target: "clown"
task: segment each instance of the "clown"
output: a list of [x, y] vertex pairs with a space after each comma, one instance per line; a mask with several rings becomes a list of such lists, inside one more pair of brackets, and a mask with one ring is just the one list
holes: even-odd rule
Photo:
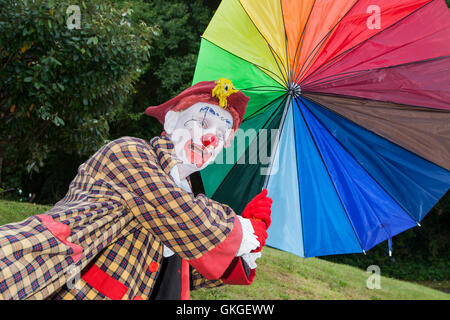
[[0, 299], [189, 299], [190, 291], [202, 287], [212, 287], [225, 284], [251, 285], [256, 273], [256, 261], [267, 237], [266, 231], [270, 224], [270, 210], [272, 201], [264, 190], [251, 201], [239, 217], [229, 206], [212, 200], [201, 194], [193, 196], [189, 176], [211, 164], [223, 148], [229, 145], [234, 133], [242, 122], [248, 100], [246, 96], [234, 88], [228, 79], [198, 83], [162, 105], [147, 108], [146, 114], [157, 118], [165, 126], [163, 134], [148, 141], [125, 136], [104, 146], [80, 167], [65, 197], [46, 213], [31, 217], [21, 222], [0, 227]]

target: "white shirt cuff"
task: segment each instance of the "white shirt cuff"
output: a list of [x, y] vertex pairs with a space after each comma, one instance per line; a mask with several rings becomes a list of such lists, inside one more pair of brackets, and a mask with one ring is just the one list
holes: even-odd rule
[[243, 254], [241, 257], [246, 263], [249, 267], [250, 269], [254, 269], [257, 267], [256, 260], [257, 259], [261, 257], [261, 252], [255, 252], [257, 253], [253, 253]]
[[237, 256], [239, 257], [245, 255], [243, 254], [248, 254], [252, 251], [258, 248], [260, 245], [259, 240], [258, 242], [257, 237], [254, 233], [254, 230], [251, 223], [249, 219], [244, 218], [240, 216], [236, 216], [239, 218], [242, 228], [242, 241], [238, 251], [236, 255]]

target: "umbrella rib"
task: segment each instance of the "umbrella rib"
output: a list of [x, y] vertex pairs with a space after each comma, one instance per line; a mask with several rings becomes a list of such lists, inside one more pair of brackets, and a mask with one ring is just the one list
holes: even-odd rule
[[[384, 69], [388, 69], [406, 66], [413, 65], [421, 63], [434, 61], [436, 60], [445, 59], [450, 57], [450, 55], [445, 55], [447, 56], [443, 56], [426, 59], [402, 63], [400, 64], [383, 67], [368, 69], [353, 71], [345, 72], [332, 75], [304, 84], [304, 88], [309, 88], [326, 83], [330, 83], [335, 81], [353, 77], [353, 76], [357, 76], [361, 75], [361, 74]], [[339, 75], [346, 75], [346, 76], [325, 81], [320, 81], [335, 76]]]
[[267, 86], [256, 86], [244, 88], [237, 88], [242, 91], [243, 90], [251, 90], [255, 89], [270, 88], [274, 88], [279, 89], [284, 91], [282, 92], [286, 92], [286, 90], [282, 87], [266, 85]]
[[[301, 75], [302, 77], [305, 71], [306, 72], [308, 68], [314, 59], [318, 54], [320, 50], [328, 38], [333, 32], [340, 23], [350, 12], [356, 5], [360, 0], [358, 0], [354, 2], [354, 4], [349, 9], [336, 23], [332, 29], [328, 31], [328, 32], [314, 48], [309, 54], [306, 60], [310, 58], [311, 54], [314, 53], [314, 56], [309, 60], [308, 64], [303, 65], [298, 76], [297, 78], [296, 76], [296, 82], [301, 79]], [[316, 51], [316, 47], [320, 44], [320, 48]], [[304, 70], [302, 69], [306, 66]]]
[[[301, 58], [300, 57], [302, 47], [306, 29], [307, 29], [310, 18], [315, 6], [316, 0], [314, 0], [313, 4], [310, 11], [306, 22], [301, 35], [297, 44], [296, 51], [295, 51], [293, 64], [294, 68], [293, 76], [295, 77], [298, 70], [298, 68], [297, 63], [298, 63], [297, 59]], [[300, 48], [299, 46], [300, 44]]]
[[314, 75], [314, 74], [319, 73], [323, 70], [334, 64], [338, 62], [339, 58], [343, 57], [357, 47], [360, 46], [378, 35], [379, 35], [390, 29], [398, 24], [402, 21], [425, 7], [431, 3], [435, 1], [436, 0], [433, 0], [429, 2], [418, 8], [406, 16], [400, 19], [391, 25], [377, 33], [376, 33], [367, 39], [356, 44], [352, 47], [346, 50], [322, 65], [312, 72], [304, 79], [303, 79], [302, 83], [305, 83], [307, 79], [308, 79]]
[[[279, 70], [282, 75], [287, 76], [286, 71], [284, 66], [282, 64], [283, 70], [281, 70], [280, 65], [275, 57], [276, 56], [281, 62], [281, 60], [278, 55], [275, 51], [267, 41], [266, 39], [266, 42], [277, 66]], [[284, 81], [286, 88], [288, 85], [288, 81], [286, 78]], [[283, 71], [284, 69], [284, 73]]]
[[[317, 104], [342, 118], [343, 118], [356, 126], [360, 127], [368, 131], [381, 139], [386, 140], [401, 149], [416, 156], [421, 159], [427, 162], [432, 163], [437, 166], [445, 170], [448, 170], [433, 162], [414, 152], [409, 150], [388, 138], [382, 136], [374, 131], [364, 127], [360, 125], [352, 120], [345, 117], [323, 105], [311, 98], [305, 96], [305, 98]], [[408, 213], [408, 214], [418, 225], [418, 221], [410, 215], [408, 211], [396, 201], [403, 210]], [[414, 178], [410, 177], [408, 174], [404, 173], [409, 179], [414, 181]], [[435, 110], [444, 111], [444, 113], [450, 113], [450, 111], [437, 109]], [[383, 188], [383, 189], [392, 199], [392, 196]], [[325, 125], [318, 119], [319, 123], [320, 121], [325, 128]], [[312, 113], [311, 108], [308, 108], [311, 112]], [[362, 100], [368, 100], [366, 99], [359, 99]], [[379, 184], [373, 177], [372, 178]], [[349, 154], [351, 153], [346, 150]]]
[[[301, 189], [299, 177], [300, 171], [299, 172], [299, 167], [297, 159], [298, 151], [296, 137], [296, 127], [294, 121], [295, 120], [291, 120], [293, 121], [294, 139], [295, 154], [297, 173], [297, 179], [296, 179], [298, 187], [299, 193], [298, 197], [299, 201], [300, 212], [301, 226], [302, 235], [303, 247], [304, 256], [307, 257], [306, 252], [305, 239], [303, 229], [304, 231], [303, 214], [302, 205], [301, 192], [300, 194]], [[293, 119], [294, 118], [294, 112], [292, 115]], [[294, 102], [297, 104], [298, 105], [297, 101]], [[294, 106], [291, 107], [294, 108]]]
[[[433, 162], [414, 152], [409, 150], [395, 142], [389, 139], [382, 136], [376, 132], [360, 125], [352, 120], [345, 117], [336, 112], [310, 97], [306, 95], [301, 95], [306, 99], [311, 101], [314, 103], [319, 105], [325, 109], [352, 123], [356, 126], [361, 127], [382, 139], [386, 140], [395, 145], [403, 150], [415, 155], [416, 156], [425, 161], [432, 163], [440, 168], [449, 171], [440, 165]], [[369, 99], [358, 97], [348, 96], [330, 95], [339, 98], [347, 98], [357, 100], [375, 101]], [[446, 113], [450, 113], [450, 110], [438, 109], [433, 109], [438, 111]], [[402, 105], [410, 107], [420, 108], [424, 108], [424, 107], [408, 105], [404, 104], [397, 104]], [[304, 92], [305, 94], [308, 93], [314, 95], [322, 95], [316, 92]], [[393, 103], [391, 102], [385, 102], [388, 103]]]
[[[311, 89], [317, 86], [319, 86], [328, 83], [333, 83], [333, 82], [345, 79], [350, 78], [364, 74], [375, 69], [368, 69], [366, 70], [357, 70], [359, 71], [341, 73], [329, 76], [304, 85], [303, 86], [302, 88], [307, 89]], [[335, 77], [337, 78], [332, 78]]]
[[248, 91], [246, 92], [273, 92], [286, 93], [286, 91], [284, 90], [272, 90], [264, 89], [256, 90], [258, 89], [248, 90], [244, 90], [240, 89], [240, 91], [244, 92]]
[[284, 31], [285, 41], [285, 55], [287, 64], [288, 78], [288, 82], [292, 81], [291, 80], [291, 68], [289, 58], [289, 54], [287, 44], [288, 41], [287, 36], [285, 21], [284, 16], [284, 12], [283, 7], [282, 0], [280, 0], [280, 5], [282, 18]]
[[[238, 59], [242, 60], [256, 67], [269, 77], [271, 79], [277, 78], [278, 80], [275, 80], [281, 85], [285, 84], [285, 81], [278, 75], [272, 71], [269, 70], [257, 64], [243, 58], [224, 48], [223, 48], [216, 44], [212, 41], [204, 37], [201, 38], [207, 41], [213, 45], [224, 51], [237, 58]], [[274, 76], [269, 75], [268, 73], [272, 74]], [[281, 83], [278, 81], [279, 79]]]
[[[295, 83], [300, 80], [302, 75], [303, 75], [303, 69], [305, 66], [308, 67], [312, 60], [313, 59], [314, 59], [318, 52], [319, 51], [317, 51], [313, 58], [309, 61], [308, 65], [304, 64], [302, 66], [297, 75], [295, 79]], [[319, 44], [323, 44], [324, 43], [327, 36], [325, 36], [316, 46], [308, 56], [306, 60], [307, 61], [311, 56], [312, 52], [314, 52]], [[329, 31], [327, 35], [331, 34], [331, 31]]]
[[[369, 100], [376, 101], [391, 103], [404, 105], [412, 107], [416, 107], [434, 110], [446, 110], [448, 109], [436, 108], [427, 106], [419, 105], [415, 105], [386, 100], [374, 99], [369, 99], [362, 97], [355, 96], [342, 94], [322, 92], [318, 91], [314, 91], [309, 89], [309, 85], [308, 87], [307, 85], [303, 91], [305, 93], [310, 93], [317, 94], [319, 93], [325, 95], [341, 97], [347, 97], [352, 98], [365, 99]], [[438, 60], [443, 59], [450, 58], [450, 54], [449, 56], [438, 57], [425, 60], [416, 61], [398, 65], [380, 68], [367, 70], [365, 71], [370, 71], [384, 69], [394, 68], [407, 65], [411, 65], [426, 62]], [[357, 74], [353, 76], [357, 76], [360, 74]], [[351, 78], [350, 76], [346, 78]], [[331, 82], [333, 81], [328, 81]]]
[[[374, 181], [378, 186], [382, 188], [392, 201], [394, 201], [418, 226], [419, 224], [409, 213], [409, 212], [404, 209], [384, 188], [356, 159], [340, 142], [336, 137], [334, 137], [328, 129], [303, 102], [301, 103], [309, 110], [312, 115], [335, 139], [341, 146], [359, 165]], [[385, 228], [380, 218], [374, 210], [373, 212], [379, 224], [387, 236], [390, 240], [393, 236], [389, 230]], [[329, 174], [328, 169], [319, 151], [318, 151], [320, 155], [328, 174]], [[319, 150], [314, 139], [312, 139], [318, 150]], [[308, 130], [310, 130], [308, 125], [305, 120]], [[329, 175], [329, 176], [331, 180], [331, 176]], [[339, 197], [340, 198], [339, 194], [337, 193]], [[312, 135], [310, 131], [311, 137]], [[345, 206], [344, 209], [345, 211]]]
[[421, 108], [433, 110], [449, 111], [450, 110], [444, 109], [436, 108], [418, 105], [414, 105], [410, 104], [396, 102], [385, 100], [374, 99], [370, 99], [362, 97], [350, 95], [340, 94], [315, 91], [304, 90], [302, 93], [307, 94], [318, 94], [328, 96], [357, 99], [363, 99], [371, 101], [376, 101], [395, 104], [399, 105], [403, 105], [411, 107]]
[[[281, 92], [286, 93], [286, 91], [283, 87], [269, 86], [254, 86], [256, 87], [242, 88], [235, 88], [241, 91], [247, 91], [264, 92]], [[270, 89], [265, 89], [268, 88]]]
[[274, 102], [281, 97], [281, 95], [277, 97], [272, 100], [259, 109], [255, 111], [247, 117], [246, 117], [245, 121], [252, 119], [253, 117], [258, 115], [257, 113], [262, 111], [262, 110], [266, 108]]
[[[393, 198], [391, 194], [385, 189], [383, 185], [381, 185], [375, 177], [373, 177], [371, 173], [366, 170], [366, 169], [356, 158], [341, 142], [338, 138], [333, 135], [328, 128], [323, 124], [321, 120], [316, 117], [309, 107], [308, 107], [302, 102], [305, 106], [310, 112], [313, 116], [327, 131], [331, 136], [333, 136], [338, 143], [351, 157], [373, 180], [399, 207], [417, 224], [419, 224], [419, 222], [415, 219], [411, 215], [397, 200]], [[357, 125], [357, 124], [350, 120], [343, 117], [332, 110], [321, 104], [306, 97], [305, 98], [337, 115], [337, 116]], [[360, 126], [358, 125], [358, 127], [362, 127]]]
[[[212, 198], [214, 197], [219, 190], [223, 185], [228, 177], [232, 171], [236, 166], [238, 164], [239, 160], [242, 156], [245, 156], [245, 151], [248, 149], [246, 149], [241, 157], [237, 160], [229, 171], [224, 178], [217, 188], [215, 192], [213, 193]], [[285, 100], [287, 96], [285, 97], [284, 97], [280, 104], [276, 109], [272, 116], [266, 121], [262, 127], [263, 128], [270, 122], [271, 122], [278, 112], [278, 110]], [[256, 139], [257, 139], [259, 135], [259, 130], [255, 138]], [[280, 98], [279, 96], [278, 98], [273, 100], [272, 102], [273, 102]]]
[[[366, 69], [364, 70], [360, 70], [344, 72], [331, 75], [321, 78], [318, 79], [314, 81], [303, 84], [303, 88], [307, 88], [316, 86], [317, 84], [321, 84], [334, 81], [336, 80], [340, 80], [343, 78], [350, 77], [354, 75], [358, 75], [367, 71], [377, 70], [375, 69]], [[332, 78], [340, 75], [341, 75], [345, 76], [341, 78], [339, 77], [334, 79]], [[386, 67], [382, 67], [384, 68], [376, 68], [379, 69], [388, 68]]]
[[[240, 0], [238, 0], [239, 3], [249, 19], [251, 21], [255, 28], [266, 43], [279, 70], [282, 75], [287, 76], [287, 73], [285, 68], [283, 65], [284, 73], [281, 69], [280, 65], [277, 60], [277, 58], [281, 60], [278, 55], [269, 43], [267, 39], [263, 36], [262, 32], [261, 32], [256, 24], [252, 19], [245, 8], [242, 4]], [[285, 80], [283, 81], [286, 87], [288, 86], [288, 81], [287, 79], [283, 79]], [[276, 54], [276, 58], [275, 56]]]
[[[299, 111], [307, 128], [316, 149], [320, 157], [320, 158], [330, 180], [330, 181], [334, 182], [331, 176], [327, 166], [324, 160], [321, 152], [318, 146], [317, 145], [313, 135], [307, 122], [299, 105], [297, 101], [296, 101]], [[355, 228], [351, 219], [350, 218], [346, 208], [344, 205], [340, 195], [334, 183], [332, 183], [334, 189], [339, 199], [341, 205], [344, 211], [356, 237], [360, 246], [362, 251], [364, 252], [365, 250], [362, 243], [360, 238]], [[299, 99], [303, 106], [307, 108], [307, 106]], [[314, 114], [312, 115], [318, 120], [315, 116]]]
[[276, 137], [274, 151], [273, 149], [273, 154], [271, 154], [271, 158], [269, 170], [269, 174], [267, 174], [265, 180], [264, 179], [263, 189], [267, 187], [274, 160], [273, 158], [278, 150], [278, 146], [281, 135], [283, 130], [284, 124], [287, 114], [288, 109], [292, 100], [292, 96], [288, 94], [287, 99], [283, 113], [279, 128], [280, 128], [278, 133]]

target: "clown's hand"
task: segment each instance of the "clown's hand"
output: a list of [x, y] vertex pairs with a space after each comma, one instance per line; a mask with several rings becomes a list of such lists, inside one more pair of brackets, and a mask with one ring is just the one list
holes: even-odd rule
[[[264, 245], [265, 241], [259, 233], [255, 231], [253, 227], [252, 222], [248, 219], [238, 216], [242, 227], [243, 238], [239, 249], [236, 255], [237, 257], [241, 257], [246, 263], [251, 270], [257, 268], [256, 259], [261, 257], [260, 248]], [[263, 226], [262, 232], [266, 234], [265, 238], [268, 236]], [[260, 224], [264, 225], [263, 221], [256, 221]]]
[[247, 205], [242, 213], [242, 217], [253, 220], [262, 221], [265, 223], [265, 229], [267, 230], [271, 223], [271, 211], [272, 199], [267, 196], [268, 192], [266, 188], [264, 190], [252, 199]]
[[250, 220], [255, 235], [256, 235], [260, 245], [254, 252], [259, 252], [265, 244], [267, 237], [267, 230], [271, 223], [271, 211], [272, 199], [266, 196], [268, 192], [265, 188], [261, 193], [254, 197], [247, 205], [242, 213], [242, 217]]

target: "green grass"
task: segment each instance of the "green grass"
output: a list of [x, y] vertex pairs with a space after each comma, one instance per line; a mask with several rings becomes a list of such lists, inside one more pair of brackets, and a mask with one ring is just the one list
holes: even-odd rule
[[21, 221], [30, 216], [40, 214], [51, 208], [51, 206], [45, 206], [26, 203], [0, 200], [0, 225], [8, 224], [8, 223]]
[[[256, 279], [251, 286], [227, 286], [211, 289], [202, 289], [191, 292], [192, 300], [208, 300], [213, 299], [226, 300], [230, 299], [239, 300], [250, 300], [259, 299], [263, 300], [308, 299], [334, 300], [345, 299], [372, 300], [450, 300], [450, 294], [420, 284], [391, 279], [383, 276], [383, 269], [381, 272], [380, 289], [367, 289], [366, 282], [370, 274], [358, 268], [314, 258], [305, 259], [267, 247], [262, 250], [262, 258], [257, 260], [258, 266]], [[29, 216], [46, 212], [50, 207], [0, 200], [0, 225], [23, 220]]]
[[450, 294], [417, 284], [388, 278], [381, 276], [380, 289], [368, 289], [366, 283], [370, 274], [363, 270], [342, 264], [338, 264], [315, 258], [304, 259], [272, 248], [264, 248], [262, 252], [262, 258], [257, 260], [258, 265], [257, 276], [251, 286], [227, 286], [211, 289], [202, 289], [191, 293], [192, 299], [232, 299], [243, 300], [252, 299], [293, 300], [312, 299], [329, 300], [351, 299], [358, 300], [432, 300], [437, 299], [450, 300]]

